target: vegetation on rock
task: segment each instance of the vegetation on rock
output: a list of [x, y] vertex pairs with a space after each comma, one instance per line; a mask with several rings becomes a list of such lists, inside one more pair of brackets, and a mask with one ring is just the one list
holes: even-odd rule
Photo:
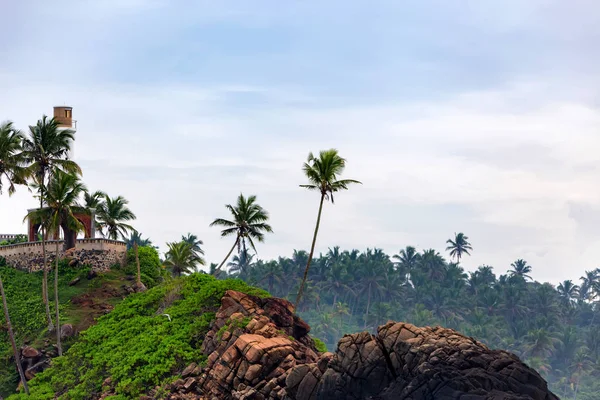
[[[136, 397], [157, 385], [173, 380], [176, 373], [192, 362], [200, 362], [203, 357], [199, 348], [226, 290], [234, 290], [262, 297], [269, 296], [266, 292], [251, 287], [240, 280], [218, 280], [206, 274], [194, 274], [186, 277], [173, 279], [145, 292], [131, 295], [124, 300], [109, 314], [100, 318], [97, 324], [81, 334], [78, 340], [63, 357], [55, 358], [51, 367], [30, 381], [32, 398], [39, 399], [61, 398], [66, 399], [86, 399], [103, 392], [103, 384], [110, 386], [115, 394], [128, 398]], [[24, 395], [13, 395], [10, 399], [28, 398]]]

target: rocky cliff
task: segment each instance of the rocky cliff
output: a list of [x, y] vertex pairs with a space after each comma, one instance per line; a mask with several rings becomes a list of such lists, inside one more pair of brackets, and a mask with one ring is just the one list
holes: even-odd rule
[[203, 351], [209, 358], [205, 366], [191, 365], [182, 372], [182, 378], [170, 385], [171, 399], [201, 398], [205, 399], [280, 400], [369, 399], [375, 400], [408, 399], [513, 400], [554, 400], [558, 398], [548, 390], [546, 383], [537, 372], [527, 366], [511, 353], [490, 349], [483, 344], [449, 329], [425, 327], [421, 328], [405, 323], [390, 322], [379, 328], [376, 335], [365, 332], [344, 336], [339, 343], [336, 352], [319, 354], [308, 334], [310, 327], [293, 313], [293, 306], [285, 300], [272, 298], [264, 299], [229, 290], [224, 297], [216, 319], [203, 343]]

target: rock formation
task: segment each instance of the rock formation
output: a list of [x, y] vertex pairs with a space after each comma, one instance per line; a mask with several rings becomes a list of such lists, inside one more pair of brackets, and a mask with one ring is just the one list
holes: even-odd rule
[[508, 352], [490, 349], [483, 344], [450, 329], [425, 327], [421, 329], [410, 324], [390, 322], [380, 327], [376, 336], [366, 332], [343, 336], [335, 353], [318, 354], [309, 335], [310, 326], [293, 314], [293, 306], [288, 301], [274, 298], [264, 299], [229, 290], [224, 297], [216, 319], [203, 343], [203, 351], [209, 357], [204, 369], [193, 363], [182, 372], [182, 378], [171, 385], [171, 399], [180, 399], [299, 400], [353, 399], [390, 400], [444, 399], [477, 400], [557, 400], [539, 374]]

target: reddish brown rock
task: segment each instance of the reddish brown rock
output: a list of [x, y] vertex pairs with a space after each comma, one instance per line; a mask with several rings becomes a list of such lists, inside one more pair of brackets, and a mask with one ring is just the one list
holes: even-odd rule
[[21, 351], [21, 356], [24, 358], [37, 358], [40, 356], [40, 352], [36, 349], [30, 346], [24, 346]]
[[307, 334], [311, 328], [293, 314], [292, 304], [283, 299], [263, 299], [229, 290], [223, 298], [215, 320], [204, 340], [202, 349], [207, 358], [206, 366], [201, 372], [198, 366], [189, 365], [182, 373], [186, 380], [180, 379], [171, 386], [172, 393], [169, 399], [278, 400], [326, 400], [333, 399], [376, 400], [415, 400], [420, 399], [443, 400], [557, 400], [539, 374], [508, 352], [489, 349], [483, 344], [449, 329], [437, 327], [418, 328], [410, 324], [391, 322], [379, 328], [376, 336], [366, 332], [344, 336], [340, 341], [336, 352], [319, 355], [312, 340]]

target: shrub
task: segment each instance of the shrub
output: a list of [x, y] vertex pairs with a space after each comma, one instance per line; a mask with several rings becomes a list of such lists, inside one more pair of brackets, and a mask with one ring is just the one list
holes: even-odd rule
[[[155, 286], [160, 280], [159, 278], [164, 274], [158, 252], [154, 247], [140, 246], [138, 248], [138, 252], [140, 264], [141, 276], [143, 283], [149, 288]], [[127, 264], [124, 269], [124, 272], [131, 275], [137, 275], [137, 268], [134, 249], [133, 248], [127, 251]]]
[[[54, 359], [51, 367], [30, 381], [32, 398], [84, 399], [94, 397], [102, 392], [102, 384], [108, 376], [116, 383], [115, 392], [121, 398], [137, 398], [149, 388], [166, 383], [172, 376], [192, 362], [202, 363], [204, 359], [200, 347], [225, 291], [231, 289], [263, 297], [269, 296], [266, 292], [248, 286], [240, 280], [217, 280], [208, 274], [193, 274], [189, 276], [170, 280], [145, 292], [132, 295], [123, 300], [111, 313], [100, 318], [97, 324], [81, 334], [78, 342], [73, 345], [64, 356]], [[26, 395], [14, 395], [9, 399], [26, 399]]]
[[313, 338], [313, 341], [317, 350], [321, 353], [324, 353], [328, 351], [328, 350], [325, 343], [319, 339], [317, 338]]

